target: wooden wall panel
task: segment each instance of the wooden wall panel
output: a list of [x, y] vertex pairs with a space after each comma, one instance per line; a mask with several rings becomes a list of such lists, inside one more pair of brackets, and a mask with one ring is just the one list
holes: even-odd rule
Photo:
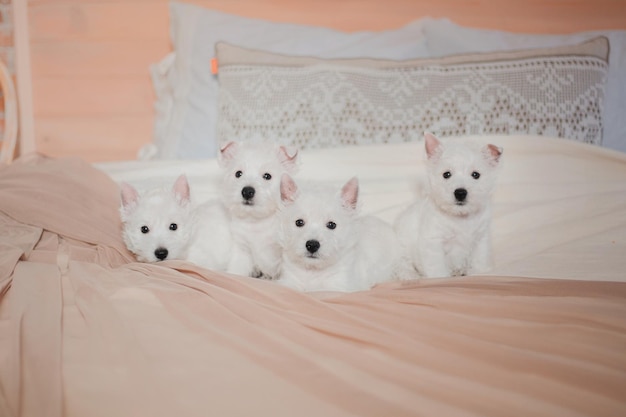
[[66, 117], [74, 115], [79, 116], [91, 115], [114, 116], [146, 116], [152, 114], [152, 108], [155, 98], [151, 82], [144, 77], [96, 78], [55, 78], [33, 77], [33, 89], [38, 95], [39, 99], [34, 101], [34, 112], [36, 117], [61, 116]]
[[[169, 9], [167, 0], [27, 0], [28, 57], [20, 61], [30, 63], [28, 81], [20, 91], [27, 93], [32, 87], [32, 105], [24, 101], [34, 120], [24, 117], [23, 132], [31, 131], [38, 150], [55, 156], [78, 155], [90, 161], [133, 159], [141, 146], [151, 141], [154, 98], [148, 67], [162, 58], [171, 48], [169, 37]], [[519, 32], [562, 33], [595, 29], [626, 29], [626, 0], [452, 0], [190, 0], [197, 4], [235, 14], [272, 20], [325, 26], [348, 31], [389, 29], [398, 27], [423, 16], [446, 17], [462, 25]], [[24, 18], [23, 7], [17, 8], [20, 18]]]
[[351, 31], [358, 30], [380, 30], [397, 27], [424, 16], [437, 17], [447, 17], [459, 24], [474, 27], [496, 29], [518, 32], [540, 33], [565, 33], [584, 30], [615, 28], [626, 29], [626, 0], [418, 0], [237, 0], [191, 0], [190, 2], [236, 14], [273, 20], [320, 25]]
[[59, 40], [64, 41], [74, 40], [87, 41], [118, 40], [132, 41], [143, 40], [157, 40], [162, 41], [168, 39], [169, 16], [166, 0], [132, 1], [134, 0], [108, 2], [104, 1], [88, 1], [84, 0], [64, 1], [47, 0], [43, 2], [30, 1], [30, 27], [31, 41], [36, 42]]
[[48, 117], [44, 116], [37, 118], [37, 137], [38, 151], [53, 157], [66, 156], [81, 157], [90, 161], [130, 160], [136, 158], [137, 152], [152, 134], [152, 117], [123, 116], [99, 115], [92, 116], [71, 116], [67, 117], [55, 116]]
[[32, 72], [34, 78], [47, 77], [67, 78], [71, 77], [94, 78], [102, 78], [145, 77], [151, 63], [156, 62], [170, 51], [170, 46], [162, 41], [151, 40], [114, 41], [109, 40], [96, 42], [78, 41], [73, 40], [62, 42], [39, 42], [31, 44]]
[[91, 161], [134, 159], [141, 146], [151, 141], [155, 98], [149, 74], [149, 65], [158, 61], [170, 51], [168, 4], [166, 0], [140, 0], [116, 1], [70, 0], [63, 1], [29, 1], [30, 49], [32, 68], [33, 109], [35, 122], [34, 135], [38, 151], [54, 156], [68, 155], [81, 156]]

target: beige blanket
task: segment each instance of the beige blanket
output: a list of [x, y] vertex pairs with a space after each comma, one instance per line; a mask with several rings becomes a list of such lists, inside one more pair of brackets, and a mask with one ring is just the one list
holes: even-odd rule
[[[624, 280], [626, 158], [620, 154], [562, 141], [505, 143], [508, 160], [496, 198], [496, 269], [488, 276], [383, 284], [370, 291], [319, 298], [280, 287], [275, 283], [211, 272], [178, 260], [149, 265], [134, 262], [121, 242], [117, 186], [106, 174], [78, 160], [31, 159], [0, 169], [0, 416], [373, 416], [614, 416], [626, 414], [626, 282], [607, 282]], [[379, 150], [369, 149], [357, 165], [382, 157]], [[409, 161], [410, 145], [392, 151]], [[373, 192], [369, 194], [371, 211], [377, 211]], [[530, 278], [555, 275], [558, 280]], [[329, 154], [347, 158], [344, 150]]]

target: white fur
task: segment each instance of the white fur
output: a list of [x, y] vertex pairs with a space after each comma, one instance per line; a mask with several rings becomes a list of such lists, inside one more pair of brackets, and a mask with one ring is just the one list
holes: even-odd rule
[[230, 226], [230, 216], [221, 202], [214, 200], [202, 204], [196, 207], [193, 212], [193, 218], [194, 228], [193, 237], [189, 246], [185, 259], [205, 268], [220, 271], [226, 271], [228, 267], [231, 256], [233, 245], [233, 241]]
[[[150, 262], [175, 259], [188, 260], [206, 268], [220, 270], [226, 269], [232, 244], [227, 213], [223, 206], [217, 201], [209, 202], [196, 206], [192, 203], [189, 186], [185, 176], [181, 174], [172, 188], [166, 187], [155, 188], [140, 194], [130, 185], [125, 183], [121, 185], [122, 204], [120, 210], [123, 226], [123, 238], [129, 250], [134, 253], [139, 261]], [[174, 231], [172, 225], [176, 225]]]
[[[491, 240], [490, 236], [491, 210], [491, 195], [495, 186], [497, 170], [502, 150], [491, 144], [483, 146], [457, 139], [441, 142], [433, 134], [425, 133], [425, 140], [427, 181], [425, 194], [396, 219], [394, 226], [410, 262], [420, 276], [429, 278], [476, 274], [489, 270], [491, 266]], [[461, 203], [455, 195], [456, 190], [465, 190], [467, 194]]]
[[[223, 202], [231, 217], [231, 230], [234, 243], [230, 261], [227, 271], [235, 274], [272, 279], [276, 277], [280, 269], [281, 253], [277, 238], [277, 214], [282, 205], [280, 197], [280, 180], [283, 173], [295, 173], [297, 169], [297, 153], [289, 150], [283, 146], [269, 143], [229, 142], [220, 150], [219, 161], [223, 173], [221, 186]], [[254, 197], [246, 199], [243, 194], [252, 189], [254, 190]]]
[[[281, 191], [286, 206], [281, 213], [281, 243], [283, 250], [283, 260], [282, 271], [278, 283], [302, 291], [342, 291], [346, 292], [368, 290], [375, 284], [393, 279], [401, 254], [398, 240], [391, 226], [376, 217], [370, 216], [359, 217], [357, 212], [358, 192], [358, 181], [354, 178], [346, 183], [340, 191], [319, 185], [301, 191], [290, 176], [283, 175]], [[309, 250], [310, 244], [320, 247], [314, 251]]]

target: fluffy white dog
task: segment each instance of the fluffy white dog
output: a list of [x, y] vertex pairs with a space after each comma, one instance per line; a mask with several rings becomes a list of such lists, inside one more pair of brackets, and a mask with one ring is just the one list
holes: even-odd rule
[[430, 133], [425, 133], [425, 142], [427, 182], [426, 187], [427, 193], [397, 218], [394, 227], [413, 267], [421, 277], [445, 277], [474, 274], [486, 271], [491, 267], [491, 239], [490, 235], [491, 211], [491, 195], [495, 185], [497, 170], [502, 153], [502, 149], [491, 144], [482, 146], [463, 140], [450, 140], [443, 142]]
[[344, 185], [340, 191], [320, 185], [307, 184], [310, 188], [301, 191], [292, 178], [286, 174], [281, 179], [281, 196], [286, 206], [281, 212], [281, 243], [283, 250], [283, 259], [282, 270], [278, 283], [302, 291], [342, 291], [346, 292], [367, 290], [377, 283], [394, 279], [401, 253], [397, 237], [390, 225], [373, 216], [358, 216], [357, 209], [359, 187], [357, 179], [353, 178]]
[[231, 230], [234, 244], [228, 269], [230, 273], [267, 279], [274, 279], [279, 272], [282, 255], [277, 238], [277, 214], [282, 205], [280, 194], [280, 178], [285, 173], [295, 173], [298, 167], [297, 160], [297, 152], [288, 150], [286, 147], [271, 143], [243, 142], [229, 142], [222, 147], [218, 159], [223, 172], [222, 183], [222, 200], [231, 217]]
[[209, 269], [225, 270], [228, 264], [232, 243], [227, 212], [219, 202], [213, 201], [198, 205], [192, 204], [189, 185], [185, 175], [181, 175], [175, 182], [173, 187], [160, 187], [149, 190], [141, 194], [132, 186], [126, 183], [121, 183], [121, 203], [120, 211], [123, 224], [123, 238], [128, 249], [135, 254], [139, 261], [151, 262], [175, 259], [187, 260]]

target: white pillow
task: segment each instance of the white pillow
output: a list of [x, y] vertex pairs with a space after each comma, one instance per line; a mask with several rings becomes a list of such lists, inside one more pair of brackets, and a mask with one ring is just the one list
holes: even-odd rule
[[422, 23], [431, 56], [444, 56], [452, 54], [501, 51], [506, 50], [562, 46], [580, 42], [595, 36], [604, 36], [608, 38], [610, 46], [609, 61], [603, 111], [603, 137], [602, 146], [626, 152], [626, 119], [625, 115], [626, 103], [626, 31], [620, 30], [583, 32], [561, 35], [549, 35], [521, 34], [491, 30], [473, 29], [460, 26], [446, 19], [425, 19]]
[[326, 59], [278, 54], [222, 43], [216, 46], [219, 65], [220, 92], [219, 97], [218, 140], [223, 143], [232, 140], [254, 140], [271, 137], [283, 144], [301, 149], [380, 143], [393, 143], [420, 140], [425, 130], [442, 136], [518, 134], [554, 136], [596, 144], [602, 141], [602, 107], [608, 63], [609, 44], [607, 37], [598, 37], [576, 45], [502, 52], [455, 55], [439, 58], [400, 60], [362, 59]]
[[214, 45], [219, 41], [231, 42], [246, 47], [263, 49], [270, 52], [336, 58], [367, 57], [389, 59], [407, 59], [427, 56], [426, 42], [422, 34], [421, 22], [417, 21], [398, 29], [380, 32], [364, 32], [345, 33], [326, 28], [273, 22], [242, 17], [179, 2], [170, 2], [171, 36], [175, 54], [150, 67], [157, 95], [154, 144], [149, 145], [157, 152], [143, 152], [162, 159], [181, 158], [205, 158], [215, 156], [217, 151], [216, 138], [218, 81], [210, 70], [210, 61], [214, 55]]

